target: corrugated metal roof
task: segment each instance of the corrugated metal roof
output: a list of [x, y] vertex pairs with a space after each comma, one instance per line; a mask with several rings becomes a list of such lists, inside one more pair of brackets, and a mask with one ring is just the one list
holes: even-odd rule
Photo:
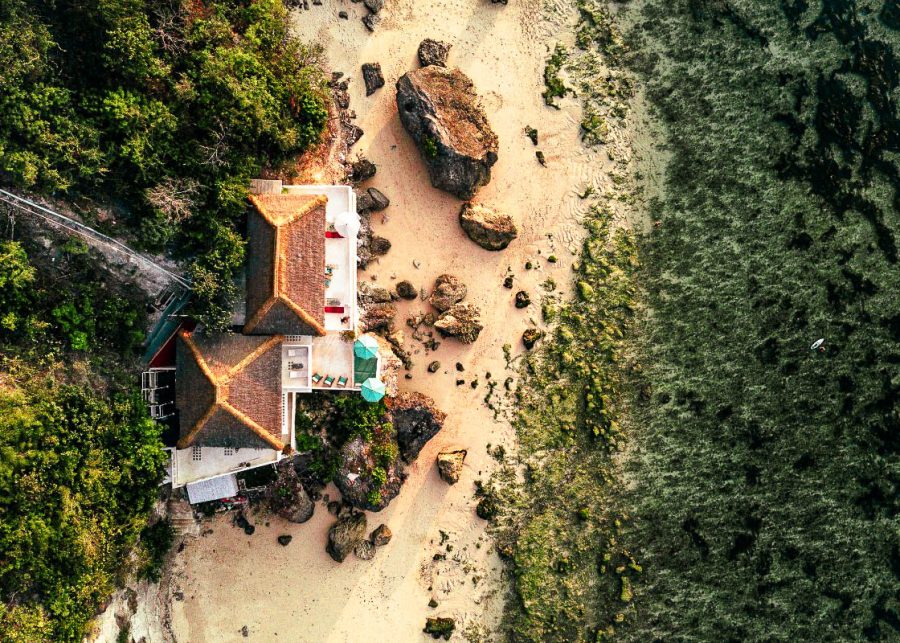
[[188, 484], [187, 489], [189, 501], [192, 504], [211, 501], [235, 496], [238, 492], [238, 485], [236, 477], [233, 473], [223, 476]]

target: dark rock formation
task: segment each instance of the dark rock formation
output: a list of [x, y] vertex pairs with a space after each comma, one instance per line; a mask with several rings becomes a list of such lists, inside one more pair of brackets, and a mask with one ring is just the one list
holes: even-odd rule
[[424, 67], [431, 65], [445, 67], [451, 44], [431, 39], [425, 39], [420, 44], [418, 48], [418, 58], [421, 66]]
[[371, 198], [373, 203], [372, 210], [379, 211], [386, 209], [390, 204], [390, 200], [381, 192], [373, 187], [368, 189], [368, 193]]
[[529, 306], [531, 302], [529, 294], [524, 290], [516, 292], [514, 304], [516, 308], [520, 309], [525, 308]]
[[[361, 158], [351, 164], [351, 169], [349, 179], [354, 183], [360, 183], [373, 177], [376, 173], [377, 168], [372, 162], [364, 158]], [[357, 203], [358, 210], [361, 209]]]
[[348, 13], [345, 11], [339, 11], [338, 14], [339, 18], [343, 19], [345, 20], [349, 18]]
[[514, 276], [512, 275], [508, 275], [504, 278], [503, 285], [504, 287], [508, 289], [512, 289], [513, 288], [514, 280]]
[[543, 336], [543, 333], [539, 330], [535, 328], [528, 328], [523, 332], [522, 339], [524, 346], [530, 351]]
[[380, 22], [380, 17], [373, 13], [371, 13], [363, 17], [362, 21], [365, 26], [370, 32], [374, 32], [376, 27]]
[[440, 431], [446, 416], [443, 412], [435, 408], [433, 399], [423, 394], [415, 392], [402, 392], [393, 401], [391, 407], [391, 413], [399, 447], [400, 454], [406, 462], [413, 462], [426, 443]]
[[407, 280], [402, 280], [396, 284], [396, 292], [399, 297], [408, 300], [412, 300], [418, 298], [418, 292], [412, 284], [412, 283]]
[[292, 536], [287, 534], [283, 535], [279, 535], [277, 538], [277, 542], [282, 546], [287, 546], [292, 540]]
[[438, 454], [437, 459], [438, 472], [441, 478], [451, 485], [458, 482], [462, 471], [463, 465], [467, 452], [466, 450], [455, 450], [457, 451], [442, 452]]
[[314, 513], [315, 505], [302, 485], [293, 464], [289, 459], [284, 459], [277, 466], [278, 476], [274, 483], [270, 486], [267, 492], [267, 498], [270, 509], [279, 516], [291, 522], [302, 523], [310, 519]]
[[360, 513], [340, 517], [329, 529], [326, 551], [336, 562], [343, 562], [356, 546], [360, 542], [364, 539], [367, 526], [366, 516]]
[[378, 14], [384, 6], [384, 0], [363, 0], [366, 7], [373, 13]]
[[427, 369], [429, 373], [433, 373], [437, 372], [440, 368], [440, 362], [436, 360], [434, 361], [433, 361], [428, 365]]
[[428, 299], [429, 303], [438, 310], [443, 312], [464, 299], [467, 293], [467, 287], [456, 277], [449, 274], [442, 274], [436, 279], [434, 288]]
[[427, 165], [432, 185], [467, 200], [473, 197], [477, 189], [490, 181], [490, 169], [497, 160], [498, 140], [478, 102], [471, 79], [457, 69], [449, 70], [434, 64], [407, 73], [397, 81], [397, 102], [401, 121], [417, 145]]
[[446, 617], [428, 617], [426, 621], [426, 625], [423, 631], [427, 634], [431, 635], [434, 640], [442, 638], [446, 641], [450, 639], [455, 628], [455, 623], [454, 619]]
[[385, 524], [381, 524], [374, 530], [373, 530], [369, 537], [370, 542], [374, 545], [379, 547], [387, 545], [390, 541], [392, 537], [392, 533], [389, 527]]
[[486, 250], [497, 251], [506, 248], [517, 236], [517, 229], [512, 219], [509, 215], [499, 213], [492, 209], [479, 204], [465, 203], [460, 210], [459, 219], [461, 226], [471, 240]]
[[375, 204], [374, 200], [369, 193], [368, 190], [356, 190], [357, 212], [360, 213], [370, 212], [374, 208]]
[[370, 251], [373, 256], [382, 256], [388, 252], [392, 245], [389, 240], [381, 236], [373, 235], [370, 244]]
[[476, 514], [481, 518], [485, 520], [490, 520], [496, 516], [499, 510], [496, 498], [493, 494], [488, 493], [480, 499], [476, 506]]
[[362, 66], [362, 72], [366, 90], [366, 96], [370, 96], [378, 89], [384, 86], [385, 82], [379, 63], [364, 63]]
[[372, 471], [377, 467], [376, 458], [372, 451], [372, 445], [362, 437], [356, 437], [345, 444], [340, 451], [340, 464], [333, 481], [340, 491], [345, 502], [356, 508], [372, 511], [379, 511], [385, 508], [399, 493], [405, 477], [397, 459], [385, 468], [386, 479], [383, 483], [373, 478]]
[[483, 327], [480, 320], [480, 311], [475, 305], [467, 303], [458, 303], [442, 314], [434, 324], [442, 336], [452, 336], [464, 343], [472, 343], [476, 341]]
[[370, 560], [374, 558], [375, 554], [375, 546], [368, 540], [361, 540], [354, 548], [354, 554], [359, 558], [363, 560]]

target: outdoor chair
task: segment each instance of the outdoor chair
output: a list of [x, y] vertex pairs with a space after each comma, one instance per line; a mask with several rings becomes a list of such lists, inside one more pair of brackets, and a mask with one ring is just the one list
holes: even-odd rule
[[335, 379], [332, 375], [327, 375], [323, 383], [325, 387], [331, 387], [334, 383]]
[[314, 373], [311, 379], [313, 384], [318, 384], [323, 378], [323, 376], [318, 373]]
[[337, 384], [339, 387], [343, 387], [347, 386], [348, 378], [344, 376], [340, 376], [338, 379]]

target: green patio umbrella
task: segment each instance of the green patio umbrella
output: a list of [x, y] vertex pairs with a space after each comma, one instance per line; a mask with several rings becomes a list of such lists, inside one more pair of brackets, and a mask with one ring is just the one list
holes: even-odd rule
[[378, 402], [384, 397], [386, 389], [385, 384], [376, 378], [372, 377], [365, 380], [361, 386], [362, 397], [367, 401], [371, 403]]
[[364, 335], [354, 342], [354, 354], [358, 357], [364, 359], [371, 359], [378, 356], [379, 346], [377, 340], [373, 337], [369, 335]]

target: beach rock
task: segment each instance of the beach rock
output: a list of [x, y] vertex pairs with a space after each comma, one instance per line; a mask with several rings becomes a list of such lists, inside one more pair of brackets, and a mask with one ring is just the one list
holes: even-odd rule
[[434, 640], [442, 638], [446, 641], [450, 639], [455, 628], [455, 623], [454, 619], [446, 617], [428, 617], [426, 620], [426, 625], [422, 632], [431, 635]]
[[374, 530], [373, 530], [369, 537], [370, 542], [374, 545], [378, 547], [387, 545], [390, 541], [392, 537], [392, 533], [389, 527], [385, 524], [381, 524]]
[[429, 373], [433, 373], [437, 372], [440, 368], [440, 362], [436, 360], [434, 361], [433, 361], [428, 365], [427, 369]]
[[389, 251], [392, 245], [388, 239], [373, 234], [370, 244], [370, 252], [375, 256], [383, 256]]
[[370, 284], [367, 284], [366, 295], [367, 301], [374, 303], [387, 303], [392, 301], [392, 297], [390, 291], [383, 287]]
[[420, 44], [418, 48], [418, 58], [421, 66], [424, 67], [431, 65], [445, 67], [451, 44], [431, 39], [425, 39]]
[[447, 310], [457, 303], [464, 299], [467, 293], [467, 287], [456, 277], [449, 274], [442, 274], [436, 280], [433, 290], [428, 299], [428, 302], [439, 311], [443, 312]]
[[539, 330], [535, 328], [528, 328], [523, 332], [522, 339], [524, 346], [530, 351], [543, 336], [543, 333]]
[[327, 553], [337, 562], [343, 562], [346, 558], [365, 537], [367, 522], [365, 514], [357, 513], [339, 518], [330, 528], [328, 534], [328, 542], [326, 548]]
[[368, 189], [368, 193], [371, 198], [373, 203], [372, 210], [375, 211], [380, 211], [386, 209], [390, 204], [390, 200], [381, 192], [373, 187]]
[[371, 13], [363, 17], [362, 21], [365, 26], [370, 32], [374, 32], [376, 27], [380, 22], [380, 17], [373, 13]]
[[424, 445], [440, 431], [446, 416], [443, 412], [435, 408], [433, 399], [421, 393], [404, 391], [394, 398], [391, 407], [391, 413], [401, 457], [408, 463], [416, 459]]
[[480, 311], [475, 305], [468, 303], [458, 303], [442, 314], [436, 321], [434, 325], [443, 336], [455, 337], [460, 341], [468, 344], [476, 341], [483, 327], [480, 318]]
[[292, 535], [279, 535], [277, 538], [277, 542], [282, 546], [287, 546], [292, 540]]
[[357, 212], [362, 213], [371, 211], [375, 206], [374, 200], [367, 190], [356, 190]]
[[441, 478], [449, 484], [454, 484], [458, 482], [462, 471], [463, 465], [467, 452], [466, 450], [455, 450], [457, 451], [442, 452], [438, 454], [437, 459], [438, 472]]
[[[364, 158], [361, 158], [351, 164], [350, 180], [356, 183], [365, 181], [373, 177], [376, 173], [377, 169], [374, 163]], [[359, 210], [359, 204], [357, 204], [357, 209]]]
[[509, 215], [499, 213], [492, 209], [479, 204], [464, 203], [460, 211], [459, 218], [461, 226], [471, 240], [484, 249], [494, 251], [505, 249], [517, 236], [517, 229], [512, 219]]
[[475, 93], [472, 81], [458, 69], [449, 70], [434, 64], [404, 74], [397, 82], [397, 103], [401, 121], [417, 145], [428, 169], [432, 185], [465, 200], [471, 199], [478, 188], [490, 182], [490, 168], [497, 162], [498, 140], [489, 123]]
[[[364, 63], [362, 66], [362, 72], [366, 90], [366, 96], [369, 96], [380, 88], [384, 86], [385, 81], [379, 63]], [[372, 0], [366, 0], [367, 4]]]
[[327, 507], [328, 513], [334, 516], [338, 515], [341, 509], [341, 502], [335, 501], [331, 501], [327, 503]]
[[504, 287], [508, 289], [512, 289], [514, 284], [514, 276], [512, 275], [508, 275], [504, 278], [503, 285]]
[[418, 296], [418, 292], [414, 286], [407, 280], [402, 280], [396, 284], [396, 292], [399, 297], [408, 300], [415, 300]]
[[294, 466], [290, 459], [285, 459], [277, 464], [277, 478], [269, 487], [266, 493], [267, 502], [272, 511], [289, 522], [304, 523], [312, 517], [315, 508], [315, 504], [301, 484]]
[[384, 6], [384, 0], [363, 0], [366, 7], [373, 13], [378, 14]]
[[354, 553], [356, 557], [365, 560], [370, 560], [374, 558], [375, 554], [375, 546], [368, 540], [361, 540], [354, 548]]
[[348, 13], [345, 11], [339, 11], [338, 14], [339, 18], [346, 20], [349, 18]]
[[394, 317], [396, 314], [396, 306], [392, 303], [383, 303], [366, 306], [360, 320], [361, 328], [363, 332], [381, 331], [389, 331], [393, 328]]
[[517, 292], [515, 296], [515, 307], [519, 309], [525, 308], [530, 305], [531, 302], [529, 294], [523, 290]]
[[333, 480], [342, 495], [343, 500], [354, 508], [372, 511], [379, 511], [385, 508], [400, 492], [404, 479], [399, 460], [395, 460], [385, 467], [381, 467], [386, 474], [383, 482], [375, 479], [372, 473], [378, 464], [370, 442], [366, 441], [361, 435], [345, 443], [340, 452], [340, 463]]
[[489, 493], [483, 496], [476, 505], [476, 515], [485, 520], [490, 520], [496, 516], [499, 510], [498, 504], [494, 495]]
[[241, 631], [242, 637], [246, 638], [249, 637], [249, 628], [247, 625], [243, 625], [245, 626], [242, 626]]

